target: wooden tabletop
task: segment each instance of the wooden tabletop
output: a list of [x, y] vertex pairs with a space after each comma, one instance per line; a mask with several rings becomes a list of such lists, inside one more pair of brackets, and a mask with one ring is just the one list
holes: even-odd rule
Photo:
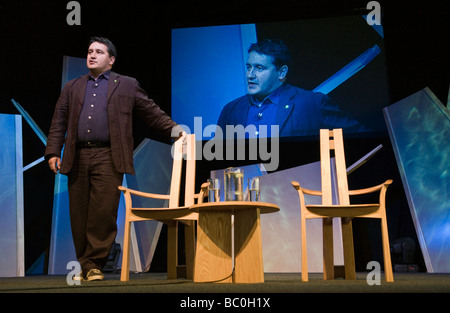
[[261, 202], [253, 201], [255, 202], [247, 201], [222, 201], [220, 202], [210, 202], [199, 204], [193, 205], [191, 208], [192, 211], [198, 212], [202, 210], [210, 210], [210, 211], [214, 210], [221, 211], [228, 210], [235, 211], [242, 210], [259, 208], [261, 214], [267, 213], [271, 213], [279, 211], [281, 209], [277, 205], [270, 203]]

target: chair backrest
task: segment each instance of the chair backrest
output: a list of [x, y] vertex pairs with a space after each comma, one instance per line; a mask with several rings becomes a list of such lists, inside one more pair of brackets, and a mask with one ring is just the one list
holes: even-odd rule
[[178, 207], [179, 205], [180, 192], [182, 177], [183, 162], [186, 162], [185, 171], [185, 190], [184, 195], [185, 197], [184, 206], [190, 206], [194, 204], [195, 186], [195, 163], [196, 159], [195, 134], [186, 135], [186, 140], [179, 139], [174, 143], [172, 155], [173, 157], [173, 162], [170, 192], [169, 207]]
[[[322, 204], [331, 206], [333, 197], [332, 190], [332, 178], [337, 185], [339, 204], [344, 205], [350, 204], [349, 198], [347, 177], [342, 129], [335, 129], [331, 130], [325, 129], [320, 129], [320, 148], [321, 170], [322, 198]], [[331, 163], [332, 159], [332, 155], [334, 155], [334, 164]]]

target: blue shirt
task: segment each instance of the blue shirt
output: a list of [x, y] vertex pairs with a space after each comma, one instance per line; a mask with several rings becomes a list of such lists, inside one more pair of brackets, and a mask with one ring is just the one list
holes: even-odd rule
[[106, 142], [110, 142], [109, 133], [107, 106], [107, 100], [108, 86], [110, 71], [103, 73], [96, 79], [89, 74], [87, 82], [83, 106], [80, 114], [78, 126], [78, 142], [90, 142], [95, 141]]
[[258, 137], [260, 135], [261, 125], [267, 125], [267, 137], [270, 137], [270, 125], [276, 124], [276, 118], [277, 106], [279, 105], [280, 91], [281, 88], [279, 87], [261, 101], [260, 101], [254, 97], [250, 96], [250, 105], [247, 116], [247, 125], [255, 125], [257, 130], [255, 134], [250, 134], [250, 138], [254, 137]]

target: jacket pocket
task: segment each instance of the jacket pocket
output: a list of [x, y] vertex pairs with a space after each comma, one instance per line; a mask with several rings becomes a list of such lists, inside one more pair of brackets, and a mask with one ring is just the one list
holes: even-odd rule
[[129, 100], [130, 98], [125, 96], [121, 96], [119, 100], [120, 100], [118, 104], [119, 104], [119, 111], [121, 114], [125, 114], [128, 115], [132, 114], [133, 107], [131, 102]]

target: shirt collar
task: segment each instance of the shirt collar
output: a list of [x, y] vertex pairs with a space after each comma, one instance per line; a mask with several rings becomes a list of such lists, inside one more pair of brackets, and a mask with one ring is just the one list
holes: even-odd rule
[[252, 105], [260, 106], [264, 104], [272, 103], [276, 105], [279, 103], [280, 93], [281, 90], [284, 85], [284, 84], [282, 85], [273, 91], [261, 101], [259, 101], [256, 97], [250, 96], [250, 105], [254, 104]]
[[[111, 70], [107, 70], [107, 71], [99, 75], [97, 78], [98, 79], [102, 78], [102, 75], [106, 80], [110, 80], [109, 79], [111, 73]], [[90, 72], [89, 74], [89, 79], [95, 80], [95, 79], [91, 74]]]

